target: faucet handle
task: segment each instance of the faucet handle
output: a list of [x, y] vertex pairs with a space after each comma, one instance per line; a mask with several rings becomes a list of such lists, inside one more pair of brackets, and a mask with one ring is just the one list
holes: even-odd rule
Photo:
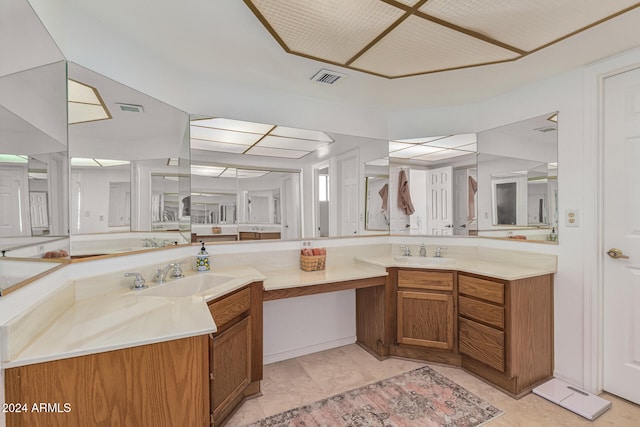
[[181, 264], [183, 264], [187, 262], [186, 260], [182, 260], [182, 261], [171, 264], [173, 268], [173, 272], [171, 276], [171, 277], [175, 279], [179, 278], [183, 278], [184, 276], [181, 266]]
[[438, 247], [434, 256], [439, 258], [440, 256], [441, 258], [441, 251], [448, 248], [446, 247], [448, 246], [440, 246], [442, 247]]
[[140, 273], [134, 272], [129, 273], [129, 272], [124, 274], [125, 277], [135, 276], [135, 279], [132, 286], [131, 285], [131, 289], [143, 289], [147, 288], [147, 285], [145, 284], [145, 280]]

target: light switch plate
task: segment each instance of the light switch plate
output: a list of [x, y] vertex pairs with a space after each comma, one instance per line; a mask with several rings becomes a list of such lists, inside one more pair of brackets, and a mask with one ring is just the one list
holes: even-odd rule
[[568, 227], [579, 227], [579, 213], [577, 209], [567, 209], [565, 212], [565, 226]]

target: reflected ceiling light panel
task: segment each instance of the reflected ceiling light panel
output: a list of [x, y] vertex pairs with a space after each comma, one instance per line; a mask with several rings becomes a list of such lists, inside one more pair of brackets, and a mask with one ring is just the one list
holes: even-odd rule
[[71, 158], [70, 162], [71, 166], [87, 166], [96, 167], [100, 166], [94, 159], [86, 158]]
[[0, 154], [0, 163], [15, 163], [24, 164], [28, 163], [28, 156], [24, 155], [2, 154]]
[[415, 145], [398, 151], [390, 152], [390, 157], [399, 158], [404, 158], [406, 159], [427, 154], [436, 152], [443, 151], [443, 149], [424, 145]]
[[303, 139], [312, 141], [329, 142], [335, 142], [326, 132], [310, 130], [277, 126], [268, 134], [271, 135], [279, 136], [297, 139]]
[[547, 165], [549, 169], [557, 169], [558, 167], [558, 163], [556, 162], [550, 162], [552, 163], [548, 163]]
[[558, 119], [558, 114], [556, 113], [551, 116], [547, 118], [547, 120], [557, 123]]
[[391, 141], [393, 142], [397, 142], [411, 144], [421, 144], [430, 142], [438, 140], [443, 138], [447, 138], [447, 136], [437, 136], [433, 137], [426, 137], [414, 138], [397, 140]]
[[310, 153], [310, 151], [305, 151], [284, 149], [265, 147], [255, 146], [244, 153], [247, 154], [260, 156], [275, 157], [297, 159], [301, 158]]
[[227, 168], [223, 166], [217, 166], [195, 165], [191, 165], [191, 173], [194, 175], [204, 176], [217, 177], [221, 175]]
[[35, 172], [29, 171], [28, 176], [29, 179], [40, 180], [46, 180], [48, 179], [48, 175], [46, 171], [42, 172]]
[[167, 162], [167, 166], [179, 166], [179, 159], [177, 158], [168, 158]]
[[328, 142], [303, 139], [298, 139], [290, 137], [281, 137], [270, 134], [262, 139], [256, 146], [294, 150], [298, 150], [310, 152], [318, 149], [321, 147], [328, 145]]
[[192, 138], [190, 148], [192, 149], [212, 151], [241, 154], [247, 149], [247, 145], [232, 144], [210, 141], [195, 139]]
[[191, 126], [191, 138], [216, 142], [220, 142], [228, 144], [235, 144], [249, 146], [253, 145], [263, 137], [263, 135], [259, 134], [217, 129], [197, 126]]
[[477, 152], [477, 143], [473, 143], [471, 144], [465, 145], [457, 147], [456, 146], [456, 150], [460, 150], [470, 152]]
[[273, 128], [273, 125], [258, 123], [235, 120], [223, 118], [208, 118], [204, 119], [191, 120], [192, 126], [200, 127], [204, 127], [216, 129], [258, 134], [263, 135]]
[[129, 161], [119, 160], [103, 159], [81, 158], [71, 158], [71, 166], [97, 167], [107, 167], [114, 166], [129, 165], [130, 163]]
[[453, 135], [438, 139], [428, 143], [429, 147], [430, 146], [445, 148], [456, 148], [467, 145], [472, 144], [477, 142], [477, 138], [475, 133], [468, 134], [461, 134]]
[[[163, 176], [163, 179], [166, 180], [172, 181], [176, 182], [179, 181], [179, 177], [177, 176]], [[170, 193], [165, 193], [165, 195], [168, 194]]]
[[128, 165], [131, 163], [128, 161], [121, 160], [101, 159], [93, 159], [101, 166], [106, 167], [113, 166]]
[[413, 144], [403, 143], [394, 141], [390, 141], [389, 144], [389, 152], [393, 152], [404, 149], [414, 146]]
[[435, 161], [440, 160], [457, 157], [470, 154], [470, 152], [450, 149], [445, 150], [420, 156], [413, 157], [412, 159], [424, 160], [429, 161]]
[[68, 124], [75, 124], [103, 120], [111, 119], [112, 117], [97, 89], [93, 87], [68, 78]]
[[270, 171], [258, 170], [242, 169], [238, 169], [237, 172], [237, 176], [239, 179], [248, 178], [254, 178], [261, 177], [269, 173], [270, 173]]
[[371, 161], [367, 162], [366, 165], [377, 166], [381, 166], [385, 167], [389, 165], [389, 159], [387, 158], [380, 158], [382, 159], [378, 159]]

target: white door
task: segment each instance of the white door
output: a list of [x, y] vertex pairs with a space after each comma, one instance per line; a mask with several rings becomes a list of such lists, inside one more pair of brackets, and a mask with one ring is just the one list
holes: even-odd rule
[[9, 236], [13, 237], [30, 235], [31, 231], [29, 222], [29, 218], [27, 168], [26, 167], [3, 167], [0, 171], [0, 236]]
[[282, 187], [283, 191], [282, 198], [283, 213], [282, 218], [283, 228], [281, 236], [282, 239], [291, 239], [300, 238], [300, 226], [299, 217], [300, 207], [299, 188], [296, 181], [290, 177], [284, 179]]
[[427, 171], [427, 201], [429, 214], [428, 223], [429, 234], [436, 235], [453, 235], [453, 230], [452, 187], [452, 167], [444, 167]]
[[359, 174], [358, 156], [356, 154], [349, 157], [339, 160], [339, 165], [340, 179], [339, 183], [340, 199], [340, 227], [341, 225], [340, 235], [345, 236], [350, 236], [358, 234], [359, 206], [360, 201], [358, 180]]
[[30, 207], [31, 223], [32, 229], [45, 229], [49, 227], [49, 221], [47, 197], [47, 192], [40, 192], [32, 191], [30, 194]]
[[[604, 106], [604, 250], [609, 253], [604, 255], [604, 390], [640, 404], [640, 68], [605, 79]], [[622, 251], [622, 255], [614, 254], [613, 247]]]

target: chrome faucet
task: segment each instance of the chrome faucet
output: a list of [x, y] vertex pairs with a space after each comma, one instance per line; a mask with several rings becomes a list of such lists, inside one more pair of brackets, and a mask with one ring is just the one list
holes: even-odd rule
[[426, 248], [423, 242], [420, 246], [419, 255], [421, 257], [426, 257], [427, 255]]
[[409, 246], [407, 245], [400, 245], [400, 249], [403, 250], [403, 256], [411, 256], [411, 251]]
[[180, 265], [186, 262], [186, 260], [182, 260], [184, 261], [169, 264], [162, 269], [158, 269], [156, 273], [153, 278], [153, 281], [157, 284], [162, 284], [166, 283], [166, 278], [169, 271], [173, 268], [173, 272], [170, 278], [177, 279], [184, 277], [182, 270]]
[[140, 273], [134, 272], [129, 272], [124, 274], [125, 277], [135, 276], [135, 279], [131, 288], [135, 290], [144, 289], [148, 287], [145, 283], [145, 279], [142, 277]]
[[441, 251], [448, 248], [445, 246], [441, 246], [443, 247], [438, 247], [435, 252], [434, 257], [439, 258], [443, 257], [442, 256]]
[[149, 238], [143, 238], [142, 240], [144, 248], [145, 247], [159, 247], [159, 245], [156, 239], [154, 237], [153, 239]]

